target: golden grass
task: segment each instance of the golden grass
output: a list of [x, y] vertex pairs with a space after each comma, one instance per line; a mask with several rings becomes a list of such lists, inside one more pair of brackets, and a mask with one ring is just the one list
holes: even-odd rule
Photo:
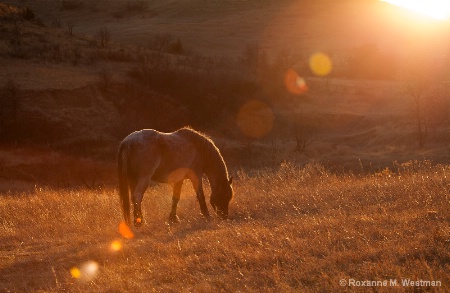
[[[0, 290], [18, 292], [26, 291], [115, 292], [234, 292], [238, 291], [251, 292], [269, 291], [276, 292], [326, 292], [359, 289], [339, 286], [339, 279], [372, 280], [408, 279], [441, 281], [443, 286], [420, 289], [445, 292], [450, 286], [450, 209], [449, 184], [450, 166], [432, 166], [428, 163], [412, 163], [397, 166], [396, 172], [387, 169], [377, 174], [361, 176], [332, 174], [319, 165], [308, 165], [302, 169], [286, 162], [278, 168], [262, 170], [252, 173], [240, 170], [235, 185], [235, 196], [230, 209], [231, 220], [226, 222], [215, 220], [208, 222], [202, 218], [191, 187], [184, 187], [179, 207], [180, 224], [170, 226], [166, 221], [170, 208], [170, 187], [163, 185], [153, 186], [144, 197], [144, 226], [136, 231], [133, 239], [121, 239], [118, 228], [121, 217], [116, 189], [83, 190], [64, 190], [36, 189], [33, 193], [0, 197]], [[98, 273], [89, 277], [73, 278], [83, 272], [83, 265], [90, 260], [98, 264]], [[376, 287], [381, 292], [394, 289], [387, 287]]]

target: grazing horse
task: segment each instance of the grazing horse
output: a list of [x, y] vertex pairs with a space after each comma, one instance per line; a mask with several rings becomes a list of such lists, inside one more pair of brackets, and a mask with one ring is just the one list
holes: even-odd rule
[[202, 176], [207, 175], [211, 188], [210, 203], [221, 219], [226, 219], [228, 215], [228, 206], [233, 194], [231, 184], [233, 179], [228, 177], [228, 171], [219, 150], [210, 138], [205, 135], [190, 128], [183, 128], [171, 133], [164, 133], [149, 129], [140, 130], [129, 134], [120, 144], [118, 155], [118, 172], [120, 192], [120, 198], [125, 221], [129, 226], [130, 222], [130, 192], [133, 205], [134, 217], [134, 226], [139, 227], [142, 223], [142, 217], [141, 204], [143, 195], [151, 181], [171, 184], [173, 188], [172, 207], [169, 218], [173, 222], [178, 222], [176, 211], [184, 179], [188, 179], [192, 182], [203, 216], [209, 219], [210, 217], [205, 200], [202, 183]]

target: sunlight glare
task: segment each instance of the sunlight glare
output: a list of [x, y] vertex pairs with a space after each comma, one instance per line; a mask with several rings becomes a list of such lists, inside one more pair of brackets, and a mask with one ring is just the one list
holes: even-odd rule
[[450, 18], [450, 1], [448, 0], [389, 0], [380, 0], [385, 2], [411, 10], [426, 15], [435, 19], [444, 20]]

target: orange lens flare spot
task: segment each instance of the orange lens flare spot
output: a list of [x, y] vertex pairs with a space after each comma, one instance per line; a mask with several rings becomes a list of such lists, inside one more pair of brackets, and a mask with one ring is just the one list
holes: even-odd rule
[[70, 273], [73, 278], [78, 279], [80, 278], [81, 274], [80, 270], [76, 267], [74, 267], [70, 269]]
[[136, 222], [139, 223], [143, 222], [142, 221], [142, 219], [140, 218], [136, 218]]
[[115, 252], [122, 250], [123, 246], [121, 242], [118, 240], [116, 240], [112, 242], [110, 246], [110, 249]]
[[296, 95], [300, 95], [305, 93], [308, 89], [307, 84], [306, 86], [306, 81], [297, 74], [297, 72], [292, 69], [290, 69], [286, 72], [285, 76], [284, 81], [286, 89], [292, 94]]
[[99, 265], [97, 262], [93, 261], [87, 261], [80, 266], [80, 268], [76, 267], [73, 267], [70, 269], [70, 273], [73, 278], [78, 279], [81, 281], [90, 281], [96, 277], [99, 270]]
[[274, 115], [272, 109], [264, 102], [255, 100], [251, 100], [245, 104], [241, 107], [238, 113], [236, 122], [242, 133], [249, 137], [256, 138], [261, 138], [268, 134], [272, 130], [274, 121]]
[[309, 66], [311, 70], [315, 75], [320, 76], [326, 76], [330, 74], [332, 70], [332, 62], [328, 55], [327, 55], [323, 53], [319, 52], [312, 55], [309, 60]]
[[119, 225], [119, 232], [122, 236], [123, 237], [127, 239], [131, 239], [134, 238], [134, 234], [129, 227], [123, 220]]

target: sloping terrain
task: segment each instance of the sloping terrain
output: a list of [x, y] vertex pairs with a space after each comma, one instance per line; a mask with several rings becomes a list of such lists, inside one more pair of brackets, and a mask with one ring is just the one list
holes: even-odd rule
[[[234, 165], [266, 166], [288, 160], [303, 162], [318, 160], [338, 170], [359, 168], [360, 162], [369, 165], [371, 170], [382, 168], [396, 160], [405, 161], [418, 157], [442, 162], [448, 159], [446, 154], [448, 126], [445, 117], [448, 106], [438, 101], [423, 110], [426, 115], [427, 149], [417, 150], [417, 124], [413, 99], [404, 78], [407, 57], [412, 51], [401, 51], [420, 42], [432, 49], [427, 53], [440, 52], [446, 48], [446, 39], [442, 37], [448, 27], [425, 19], [414, 20], [412, 16], [378, 1], [237, 1], [121, 1], [105, 0], [93, 2], [72, 0], [60, 1], [4, 1], [21, 7], [1, 5], [0, 78], [2, 101], [2, 141], [8, 144], [27, 144], [45, 146], [51, 150], [114, 161], [117, 144], [128, 133], [136, 129], [151, 128], [170, 131], [187, 124], [200, 127], [218, 139], [226, 157]], [[243, 134], [237, 123], [238, 110], [249, 100], [262, 100], [275, 118], [270, 132], [262, 138], [250, 139]], [[327, 52], [333, 64], [332, 77], [314, 77], [308, 66], [309, 55], [317, 51]], [[293, 96], [286, 92], [282, 82], [283, 76], [288, 68], [294, 68], [305, 80], [309, 90], [302, 96]], [[350, 66], [350, 62], [373, 71], [365, 72]], [[387, 81], [358, 79], [363, 78], [387, 78]], [[445, 67], [439, 54], [434, 61]], [[272, 160], [261, 162], [260, 155]], [[431, 116], [444, 116], [439, 122]], [[385, 68], [393, 70], [386, 74]]]
[[[448, 166], [432, 166], [428, 163], [411, 162], [397, 167], [395, 173], [389, 170], [365, 176], [333, 175], [321, 166], [314, 164], [300, 168], [288, 163], [251, 175], [241, 169], [234, 187], [235, 197], [230, 206], [230, 221], [207, 221], [200, 216], [193, 190], [188, 184], [184, 187], [179, 205], [180, 224], [166, 223], [171, 203], [171, 189], [162, 185], [150, 188], [143, 200], [144, 226], [134, 230], [134, 239], [123, 239], [117, 230], [121, 215], [116, 190], [107, 188], [96, 189], [54, 190], [39, 187], [32, 193], [0, 197], [0, 291], [136, 292], [140, 291], [249, 292], [345, 292], [362, 289], [347, 283], [351, 280], [364, 281], [388, 281], [387, 285], [369, 286], [381, 292], [402, 291], [447, 291], [449, 285], [450, 235]], [[439, 282], [434, 285], [404, 285], [403, 280]], [[396, 279], [396, 284], [388, 283]]]
[[[384, 293], [397, 289], [445, 292], [449, 289], [450, 238], [449, 219], [450, 102], [448, 78], [449, 27], [444, 23], [421, 18], [376, 0], [103, 0], [95, 1], [79, 0], [1, 1], [0, 7], [0, 291], [63, 292], [137, 292], [141, 291], [188, 292], [331, 292], [373, 289]], [[119, 141], [131, 131], [149, 127], [168, 132], [189, 124], [211, 135], [224, 157], [234, 181], [235, 194], [230, 206], [230, 221], [205, 221], [200, 214], [191, 184], [184, 184], [179, 207], [180, 223], [174, 226], [166, 222], [171, 203], [171, 188], [167, 185], [150, 186], [143, 201], [144, 226], [123, 238], [117, 229], [122, 217], [117, 196], [116, 154]], [[323, 52], [332, 74], [318, 77], [309, 62], [312, 53]], [[388, 287], [357, 288], [349, 286], [349, 281], [388, 281]], [[403, 280], [439, 282], [422, 286], [405, 286]], [[205, 179], [205, 194], [209, 197], [211, 191]]]
[[430, 20], [413, 15], [377, 0], [356, 1], [352, 0], [339, 1], [285, 0], [275, 2], [267, 0], [262, 1], [220, 0], [211, 1], [195, 0], [186, 1], [178, 0], [167, 1], [161, 0], [152, 1], [136, 0], [127, 1], [105, 0], [92, 2], [75, 0], [57, 1], [45, 0], [36, 2], [5, 1], [19, 5], [28, 5], [47, 24], [55, 21], [63, 26], [73, 25], [73, 31], [80, 34], [89, 35], [97, 34], [99, 28], [106, 27], [111, 33], [111, 39], [121, 43], [148, 46], [156, 34], [171, 34], [180, 38], [187, 47], [201, 54], [214, 55], [239, 56], [246, 44], [257, 43], [272, 53], [305, 51], [309, 53], [316, 50], [348, 50], [366, 43], [375, 43], [398, 54], [425, 43], [439, 52], [438, 46], [449, 28]]

